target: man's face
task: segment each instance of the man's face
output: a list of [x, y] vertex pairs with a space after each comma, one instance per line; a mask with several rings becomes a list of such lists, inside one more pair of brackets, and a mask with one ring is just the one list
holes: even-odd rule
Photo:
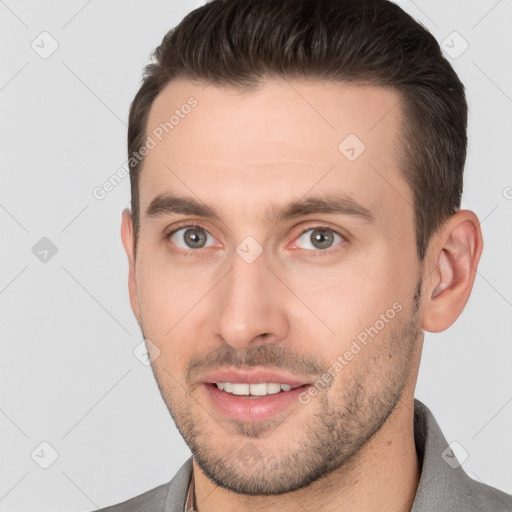
[[[276, 494], [301, 488], [347, 462], [383, 424], [405, 392], [412, 393], [422, 335], [418, 293], [421, 268], [416, 256], [412, 193], [399, 171], [397, 148], [400, 135], [400, 106], [398, 93], [385, 88], [305, 81], [272, 81], [242, 95], [229, 88], [178, 80], [172, 83], [156, 98], [148, 119], [148, 136], [193, 96], [198, 104], [178, 121], [147, 154], [140, 180], [140, 227], [135, 268], [132, 278], [132, 303], [145, 337], [161, 352], [151, 364], [162, 396], [201, 470], [217, 484], [235, 492], [249, 494]], [[217, 388], [214, 382], [273, 383], [305, 386], [257, 398], [231, 394]], [[173, 211], [180, 201], [165, 201], [167, 195], [191, 200], [218, 213], [219, 218], [194, 210]], [[231, 387], [237, 393], [275, 391], [274, 386]], [[337, 200], [338, 209], [326, 208], [325, 199]], [[255, 375], [257, 370], [273, 372], [278, 375]], [[289, 206], [301, 202], [303, 209]]]

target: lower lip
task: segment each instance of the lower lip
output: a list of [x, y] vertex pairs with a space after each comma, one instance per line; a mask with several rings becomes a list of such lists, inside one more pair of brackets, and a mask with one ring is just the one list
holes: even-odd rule
[[298, 402], [298, 396], [308, 385], [298, 387], [285, 392], [281, 392], [261, 397], [255, 397], [235, 395], [219, 390], [215, 384], [203, 384], [210, 399], [217, 410], [223, 415], [235, 420], [254, 423], [267, 421], [271, 419], [288, 408], [293, 404]]

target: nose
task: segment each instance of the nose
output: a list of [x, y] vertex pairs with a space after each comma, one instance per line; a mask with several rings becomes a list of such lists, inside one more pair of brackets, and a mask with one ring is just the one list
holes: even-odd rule
[[216, 300], [217, 308], [215, 325], [216, 335], [237, 350], [247, 349], [258, 344], [275, 342], [286, 338], [289, 332], [289, 319], [286, 309], [287, 299], [283, 285], [275, 275], [275, 271], [270, 269], [264, 252], [252, 264], [244, 260], [238, 253], [234, 253], [232, 260], [231, 269], [227, 274], [216, 291], [217, 295]]

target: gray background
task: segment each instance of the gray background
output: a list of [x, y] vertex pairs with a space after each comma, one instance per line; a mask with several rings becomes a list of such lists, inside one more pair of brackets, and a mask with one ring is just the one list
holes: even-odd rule
[[[132, 353], [142, 339], [128, 303], [127, 266], [119, 235], [121, 210], [129, 204], [129, 182], [127, 178], [101, 201], [91, 193], [125, 163], [127, 112], [150, 52], [172, 26], [201, 1], [0, 1], [0, 140], [2, 144], [0, 196], [1, 241], [0, 305], [2, 313], [0, 426], [2, 434], [0, 488], [0, 512], [85, 511], [124, 500], [169, 480], [190, 454], [159, 395], [151, 370]], [[512, 80], [510, 62], [512, 46], [512, 4], [510, 0], [452, 1], [402, 0], [399, 4], [427, 27], [443, 45], [467, 89], [470, 108], [469, 147], [463, 207], [475, 210], [482, 223], [485, 246], [472, 297], [460, 318], [447, 332], [427, 335], [416, 395], [432, 409], [448, 441], [457, 441], [456, 452], [469, 454], [462, 467], [473, 477], [512, 493], [512, 386], [511, 358], [512, 296], [511, 188]], [[53, 449], [59, 456], [46, 470], [41, 467], [52, 462]], [[41, 238], [47, 237], [58, 250], [53, 256], [50, 244]], [[53, 45], [59, 47], [48, 57]]]

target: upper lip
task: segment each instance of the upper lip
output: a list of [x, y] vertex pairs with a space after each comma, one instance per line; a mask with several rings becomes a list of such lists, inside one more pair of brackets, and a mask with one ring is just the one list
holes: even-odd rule
[[232, 368], [226, 368], [213, 371], [206, 374], [201, 380], [205, 383], [217, 383], [221, 382], [240, 383], [252, 384], [257, 383], [272, 383], [287, 384], [293, 387], [301, 386], [309, 383], [309, 382], [287, 373], [261, 369], [249, 371], [244, 371]]

